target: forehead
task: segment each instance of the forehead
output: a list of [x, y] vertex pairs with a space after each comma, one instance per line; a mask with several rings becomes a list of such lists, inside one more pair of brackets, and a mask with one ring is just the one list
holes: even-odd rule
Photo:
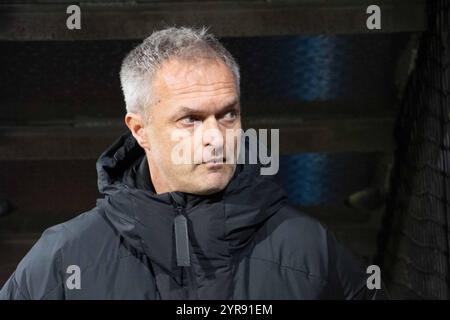
[[236, 84], [232, 71], [222, 62], [217, 60], [203, 59], [195, 61], [186, 61], [173, 59], [164, 63], [158, 71], [154, 79], [154, 85], [158, 94], [168, 98], [189, 98], [213, 96], [230, 95], [236, 95]]

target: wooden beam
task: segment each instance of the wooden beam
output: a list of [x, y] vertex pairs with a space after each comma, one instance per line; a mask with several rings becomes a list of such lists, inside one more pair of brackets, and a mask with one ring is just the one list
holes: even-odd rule
[[210, 26], [212, 32], [221, 37], [264, 36], [310, 34], [348, 34], [371, 33], [414, 32], [423, 31], [426, 27], [426, 19], [425, 0], [408, 1], [404, 0], [380, 0], [375, 2], [381, 9], [381, 30], [368, 30], [366, 26], [367, 8], [373, 1], [364, 0], [328, 1], [310, 1], [306, 0], [290, 1], [285, 0], [259, 1], [239, 1], [177, 2], [173, 1], [159, 2], [142, 2], [126, 1], [122, 2], [78, 1], [81, 9], [81, 30], [69, 30], [66, 26], [67, 13], [66, 8], [70, 3], [53, 4], [40, 2], [33, 4], [28, 3], [18, 4], [8, 0], [0, 5], [0, 40], [99, 40], [122, 39], [142, 39], [148, 36], [152, 31], [169, 25]]
[[[394, 145], [392, 133], [394, 124], [394, 117], [385, 116], [368, 118], [351, 117], [328, 119], [306, 119], [297, 117], [283, 118], [247, 118], [243, 120], [243, 128], [268, 129], [280, 129], [280, 154], [290, 154], [302, 152], [347, 152], [351, 151], [360, 152], [393, 151]], [[95, 159], [116, 139], [127, 130], [124, 125], [118, 125], [112, 126], [90, 126], [82, 127], [56, 126], [34, 127], [30, 126], [18, 127], [0, 127], [0, 160], [58, 160], [81, 159]]]
[[363, 117], [323, 118], [308, 119], [294, 118], [273, 120], [255, 119], [243, 123], [244, 127], [261, 128], [279, 128], [280, 132], [280, 154], [293, 154], [303, 152], [393, 152], [395, 147], [393, 136], [393, 132], [395, 119], [394, 116], [381, 116], [379, 117]]

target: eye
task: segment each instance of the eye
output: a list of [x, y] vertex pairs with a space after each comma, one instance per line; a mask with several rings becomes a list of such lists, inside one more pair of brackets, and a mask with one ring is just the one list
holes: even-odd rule
[[237, 116], [237, 112], [233, 110], [232, 110], [228, 112], [223, 115], [223, 119], [228, 120], [234, 120]]
[[181, 122], [185, 125], [192, 125], [196, 123], [194, 122], [198, 122], [201, 121], [198, 117], [192, 116], [188, 115], [190, 116], [185, 116], [185, 117], [181, 119]]

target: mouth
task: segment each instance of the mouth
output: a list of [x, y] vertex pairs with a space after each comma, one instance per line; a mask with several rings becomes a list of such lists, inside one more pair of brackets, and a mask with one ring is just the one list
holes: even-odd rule
[[210, 168], [218, 168], [222, 167], [225, 163], [225, 159], [223, 158], [213, 158], [215, 159], [210, 159], [207, 161], [203, 161], [202, 164], [203, 164]]

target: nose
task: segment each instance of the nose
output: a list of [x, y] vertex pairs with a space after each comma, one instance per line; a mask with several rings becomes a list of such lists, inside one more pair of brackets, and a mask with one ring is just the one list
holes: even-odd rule
[[206, 148], [214, 149], [214, 154], [217, 155], [221, 153], [222, 151], [224, 141], [223, 140], [223, 134], [220, 129], [217, 119], [215, 117], [211, 117], [203, 120], [202, 141], [202, 145]]

